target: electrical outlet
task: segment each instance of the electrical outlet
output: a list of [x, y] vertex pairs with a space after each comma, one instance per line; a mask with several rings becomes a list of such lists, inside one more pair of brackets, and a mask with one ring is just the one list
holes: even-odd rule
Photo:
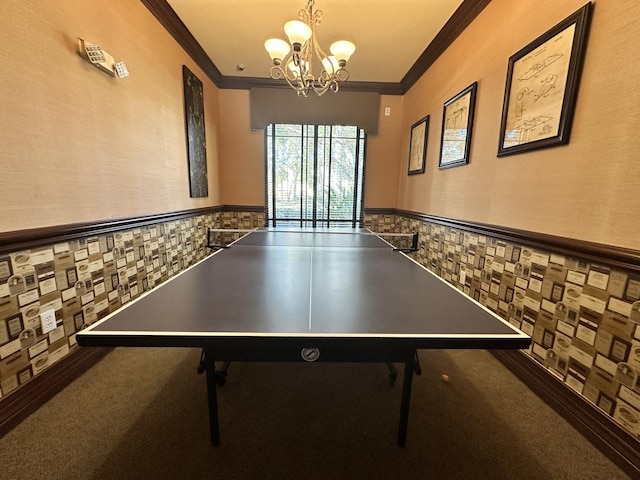
[[49, 310], [40, 314], [41, 319], [42, 333], [44, 334], [49, 332], [57, 328], [57, 324], [54, 310]]

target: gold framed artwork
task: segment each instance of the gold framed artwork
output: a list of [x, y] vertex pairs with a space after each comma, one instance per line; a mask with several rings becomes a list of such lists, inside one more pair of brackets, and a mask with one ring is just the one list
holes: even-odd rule
[[575, 105], [580, 74], [585, 48], [591, 4], [587, 4], [513, 55], [509, 59], [498, 148], [499, 157], [568, 143]]
[[425, 172], [426, 156], [426, 149], [428, 136], [429, 120], [429, 114], [412, 125], [410, 135], [410, 144], [408, 164], [408, 175], [421, 174]]
[[475, 106], [475, 102], [477, 87], [477, 82], [474, 82], [444, 104], [442, 126], [439, 168], [449, 168], [468, 164]]

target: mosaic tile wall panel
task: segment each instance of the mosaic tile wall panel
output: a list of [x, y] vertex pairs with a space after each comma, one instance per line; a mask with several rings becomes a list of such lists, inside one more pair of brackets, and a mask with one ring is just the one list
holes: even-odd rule
[[[253, 228], [264, 225], [264, 214], [251, 212], [221, 212], [110, 233], [7, 254], [0, 255], [0, 397], [11, 394], [31, 379], [78, 348], [75, 339], [76, 332], [102, 318], [210, 254], [206, 244], [206, 228]], [[51, 310], [55, 311], [56, 325], [52, 331], [43, 334], [40, 314]]]
[[416, 260], [532, 337], [532, 344], [528, 352], [541, 365], [616, 421], [635, 438], [640, 438], [640, 275], [636, 272], [622, 270], [584, 260], [468, 232], [455, 228], [392, 215], [365, 215], [365, 225], [374, 231], [420, 232], [419, 251], [412, 255]]

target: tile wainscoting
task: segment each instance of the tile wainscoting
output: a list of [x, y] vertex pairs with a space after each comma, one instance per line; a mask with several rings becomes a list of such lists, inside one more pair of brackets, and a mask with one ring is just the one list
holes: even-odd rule
[[[4, 433], [106, 353], [110, 349], [80, 349], [75, 340], [76, 332], [109, 314], [209, 255], [206, 238], [207, 228], [253, 228], [265, 225], [263, 209], [258, 207], [219, 207], [207, 209], [89, 224], [52, 227], [25, 232], [0, 233], [0, 435]], [[52, 331], [43, 334], [40, 313], [54, 311], [57, 325]]]
[[[411, 255], [432, 271], [533, 337], [532, 347], [526, 352], [497, 352], [493, 353], [509, 368], [622, 468], [634, 475], [640, 473], [640, 261], [640, 252], [509, 229], [396, 210], [366, 209], [364, 225], [375, 232], [419, 233], [419, 250]], [[51, 227], [0, 235], [0, 436], [6, 432], [107, 353], [110, 349], [80, 349], [75, 342], [75, 333], [209, 255], [206, 240], [206, 228], [253, 228], [265, 225], [263, 207], [228, 206], [90, 224]], [[58, 327], [48, 333], [42, 334], [40, 313], [54, 309]]]
[[[364, 224], [374, 232], [419, 233], [419, 250], [410, 255], [430, 270], [532, 337], [532, 345], [527, 352], [496, 352], [496, 356], [527, 383], [535, 382], [534, 389], [551, 404], [567, 416], [574, 416], [582, 433], [589, 437], [589, 431], [599, 438], [591, 439], [600, 447], [617, 449], [613, 456], [622, 454], [625, 458], [617, 461], [635, 463], [634, 472], [640, 471], [640, 362], [640, 252], [520, 231], [401, 211], [367, 209]], [[594, 418], [605, 426], [593, 426]]]

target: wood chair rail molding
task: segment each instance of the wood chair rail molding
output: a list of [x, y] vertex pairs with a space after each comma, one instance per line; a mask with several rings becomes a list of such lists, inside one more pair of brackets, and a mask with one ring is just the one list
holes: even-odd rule
[[184, 210], [180, 211], [102, 220], [45, 227], [0, 233], [0, 254], [15, 251], [53, 244], [79, 238], [118, 231], [129, 228], [134, 228], [208, 214], [223, 212], [264, 212], [264, 207], [257, 206], [222, 205], [218, 206]]
[[452, 227], [470, 232], [545, 250], [550, 250], [571, 257], [580, 257], [597, 263], [606, 262], [609, 266], [640, 272], [640, 251], [621, 247], [574, 239], [512, 228], [450, 218], [397, 209], [365, 209], [365, 214], [380, 214], [394, 215], [419, 221]]

